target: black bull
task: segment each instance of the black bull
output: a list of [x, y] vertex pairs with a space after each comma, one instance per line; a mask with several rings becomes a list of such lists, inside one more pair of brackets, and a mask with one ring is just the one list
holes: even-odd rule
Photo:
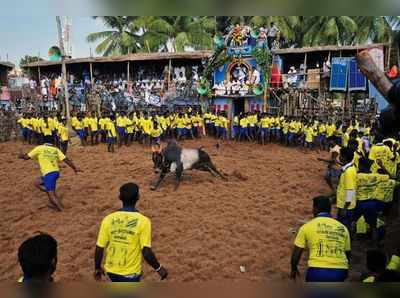
[[189, 170], [193, 169], [210, 172], [213, 176], [223, 178], [221, 179], [227, 180], [216, 168], [212, 162], [210, 157], [202, 148], [194, 149], [187, 149], [179, 147], [175, 142], [171, 142], [163, 149], [161, 153], [153, 152], [153, 160], [156, 171], [160, 173], [158, 180], [151, 186], [151, 190], [156, 190], [169, 172], [175, 172], [176, 177], [175, 182], [175, 190], [179, 187], [180, 181], [184, 170]]

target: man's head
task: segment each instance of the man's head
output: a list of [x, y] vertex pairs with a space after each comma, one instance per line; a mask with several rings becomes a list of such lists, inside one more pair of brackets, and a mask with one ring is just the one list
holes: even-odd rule
[[351, 162], [353, 160], [354, 156], [354, 151], [347, 147], [343, 147], [345, 148], [341, 148], [340, 153], [340, 159], [343, 164], [347, 164]]
[[355, 152], [357, 151], [359, 146], [359, 142], [355, 139], [350, 139], [348, 142], [348, 146], [347, 146], [351, 151]]
[[329, 198], [325, 196], [319, 196], [314, 198], [313, 199], [313, 212], [314, 216], [316, 216], [320, 213], [330, 213], [331, 211], [331, 203]]
[[122, 201], [124, 206], [132, 206], [134, 207], [139, 198], [139, 186], [134, 183], [126, 183], [120, 187], [120, 193], [119, 197], [121, 201]]
[[378, 250], [368, 250], [367, 253], [367, 267], [371, 272], [378, 273], [385, 271], [387, 260], [386, 256], [382, 251]]
[[18, 249], [18, 259], [23, 272], [25, 280], [32, 279], [46, 281], [50, 281], [52, 278], [52, 274], [55, 272], [57, 263], [57, 241], [51, 236], [47, 234], [38, 234], [24, 241]]
[[371, 171], [371, 167], [373, 163], [373, 161], [368, 158], [364, 157], [363, 157], [359, 159], [359, 172], [362, 173], [370, 173]]

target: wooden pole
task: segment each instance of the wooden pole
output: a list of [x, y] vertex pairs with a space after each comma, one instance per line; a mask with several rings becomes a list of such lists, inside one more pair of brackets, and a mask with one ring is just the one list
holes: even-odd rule
[[62, 55], [61, 61], [62, 63], [62, 78], [64, 89], [65, 104], [66, 112], [66, 116], [67, 122], [70, 127], [70, 115], [69, 100], [69, 96], [67, 80], [67, 73], [66, 69], [64, 45], [62, 37], [61, 20], [60, 16], [56, 16], [56, 19], [58, 31], [58, 36], [59, 40], [60, 48]]
[[171, 71], [172, 63], [171, 59], [169, 59], [168, 74], [167, 83], [168, 81], [168, 91], [170, 88], [170, 81]]
[[38, 66], [38, 87], [40, 85], [41, 77], [40, 66]]
[[91, 61], [90, 64], [90, 75], [91, 85], [93, 89], [94, 83], [93, 70], [93, 66]]
[[127, 82], [131, 81], [130, 80], [130, 61], [128, 61], [127, 64]]

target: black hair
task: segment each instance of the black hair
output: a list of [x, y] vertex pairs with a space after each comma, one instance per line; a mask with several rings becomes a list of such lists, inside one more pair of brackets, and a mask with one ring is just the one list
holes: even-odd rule
[[370, 170], [373, 163], [373, 161], [366, 157], [361, 157], [359, 160], [359, 172], [366, 173], [370, 173]]
[[349, 162], [353, 160], [354, 156], [354, 151], [347, 147], [343, 147], [345, 148], [341, 148], [340, 152], [340, 156], [347, 162]]
[[46, 274], [52, 274], [55, 270], [55, 263], [57, 260], [57, 241], [50, 235], [43, 233], [30, 238], [24, 241], [20, 246], [18, 250], [18, 259], [23, 272], [24, 272], [24, 278], [28, 279], [31, 278], [41, 278], [46, 276]]
[[135, 205], [139, 197], [139, 188], [137, 184], [133, 183], [126, 183], [120, 187], [120, 198], [124, 205]]
[[367, 253], [367, 266], [368, 270], [373, 271], [371, 272], [378, 273], [384, 271], [386, 267], [387, 259], [385, 253], [379, 250], [373, 249], [375, 250], [368, 250]]
[[319, 213], [323, 212], [330, 213], [331, 211], [331, 202], [329, 198], [330, 197], [322, 196], [318, 196], [313, 198], [313, 206], [315, 210]]
[[374, 144], [381, 143], [383, 141], [384, 137], [382, 134], [378, 133], [375, 135], [374, 143], [376, 143]]
[[348, 141], [348, 145], [347, 147], [354, 152], [357, 151], [359, 144], [359, 142], [355, 139], [351, 139]]
[[43, 137], [43, 141], [44, 143], [53, 144], [53, 137], [51, 136], [47, 135]]

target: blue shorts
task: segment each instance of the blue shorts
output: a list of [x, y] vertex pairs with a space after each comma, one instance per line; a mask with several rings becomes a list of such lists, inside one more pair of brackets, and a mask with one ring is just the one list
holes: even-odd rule
[[268, 128], [261, 128], [261, 136], [265, 137], [263, 136], [269, 136], [270, 132], [270, 129]]
[[27, 138], [29, 133], [29, 128], [22, 128], [22, 134], [24, 138]]
[[354, 214], [354, 221], [358, 220], [361, 216], [364, 216], [365, 220], [365, 222], [374, 227], [376, 227], [377, 221], [378, 212], [377, 211], [377, 205], [375, 200], [369, 199], [370, 200], [357, 201], [357, 203]]
[[306, 282], [344, 282], [347, 278], [348, 274], [348, 270], [346, 269], [323, 268], [310, 267], [309, 267], [306, 274]]
[[125, 135], [125, 128], [123, 127], [117, 127], [117, 130], [120, 137], [124, 137]]
[[345, 215], [344, 216], [340, 216], [339, 213], [339, 209], [338, 211], [337, 220], [347, 227], [350, 227], [352, 222], [353, 222], [354, 212], [353, 210], [347, 210]]
[[326, 174], [325, 173], [325, 178], [338, 178], [340, 176], [341, 172], [341, 170], [339, 169], [328, 168]]
[[234, 125], [232, 130], [233, 136], [234, 138], [237, 134], [238, 136], [239, 131], [239, 127], [236, 125]]
[[140, 282], [142, 275], [137, 275], [127, 276], [119, 275], [111, 273], [107, 273], [108, 276], [112, 282]]
[[181, 136], [185, 134], [185, 128], [177, 128], [177, 132], [178, 136]]
[[54, 191], [55, 191], [56, 187], [56, 184], [57, 180], [59, 177], [60, 176], [58, 171], [54, 171], [56, 172], [51, 172], [42, 177], [43, 184], [47, 192]]
[[107, 143], [110, 144], [114, 144], [116, 141], [116, 137], [107, 137]]
[[248, 136], [248, 128], [244, 127], [241, 127], [240, 129], [240, 133], [241, 135], [245, 135]]
[[86, 135], [85, 130], [84, 129], [81, 129], [77, 130], [77, 133], [80, 139], [84, 139]]

